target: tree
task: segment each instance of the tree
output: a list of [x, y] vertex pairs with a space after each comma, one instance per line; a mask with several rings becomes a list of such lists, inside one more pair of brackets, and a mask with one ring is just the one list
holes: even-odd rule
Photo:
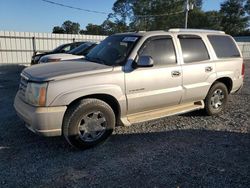
[[204, 27], [208, 29], [219, 30], [223, 30], [223, 29], [221, 25], [222, 21], [222, 17], [220, 12], [218, 11], [207, 11], [209, 12], [205, 12], [205, 14], [207, 21], [207, 27]]
[[80, 24], [75, 22], [72, 22], [68, 20], [66, 21], [62, 24], [62, 28], [64, 29], [65, 33], [70, 34], [78, 34], [80, 30]]
[[200, 10], [194, 10], [190, 12], [189, 17], [189, 28], [205, 29], [222, 30], [221, 23], [222, 17], [221, 19], [221, 14], [217, 11], [212, 11], [204, 12]]
[[[112, 14], [112, 18], [126, 24], [129, 23], [129, 29], [136, 30], [157, 30], [162, 29], [164, 30], [168, 28], [177, 27], [183, 27], [185, 15], [184, 14], [184, 6], [186, 1], [184, 0], [177, 1], [175, 0], [162, 1], [158, 0], [118, 0], [113, 4], [113, 9], [114, 13]], [[195, 3], [195, 9], [200, 10], [202, 6], [202, 0], [191, 0], [190, 2]]]
[[247, 15], [246, 15], [249, 11], [249, 0], [246, 3], [245, 0], [227, 0], [221, 4], [221, 8], [220, 12], [222, 17], [222, 20], [221, 25], [224, 31], [229, 34], [233, 35], [237, 35], [245, 31], [249, 24], [249, 19]]
[[65, 33], [64, 29], [63, 28], [59, 26], [55, 26], [53, 29], [52, 33], [57, 33], [61, 34]]
[[94, 24], [89, 23], [86, 27], [86, 29], [85, 34], [98, 35], [103, 35], [104, 33], [102, 26]]
[[80, 24], [78, 23], [72, 22], [68, 20], [64, 22], [61, 27], [59, 26], [55, 26], [53, 29], [52, 33], [59, 33], [74, 34], [78, 34], [80, 30]]
[[113, 22], [113, 21], [107, 19], [107, 20], [104, 21], [101, 25], [103, 31], [105, 35], [110, 35], [116, 33], [120, 33], [128, 31], [128, 26], [126, 25], [127, 24], [121, 21], [117, 21]]
[[82, 29], [79, 31], [79, 34], [86, 34], [86, 30]]
[[250, 0], [247, 0], [246, 4], [245, 2], [245, 7], [244, 8], [247, 14], [250, 15]]

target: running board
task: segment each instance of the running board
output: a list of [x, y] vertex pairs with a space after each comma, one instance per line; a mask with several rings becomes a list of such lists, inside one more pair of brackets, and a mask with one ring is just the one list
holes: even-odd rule
[[127, 116], [127, 123], [131, 124], [148, 121], [173, 115], [181, 114], [192, 111], [205, 108], [204, 107], [204, 103], [203, 101], [199, 101], [197, 102], [187, 103], [183, 104], [160, 109], [142, 112], [134, 114]]

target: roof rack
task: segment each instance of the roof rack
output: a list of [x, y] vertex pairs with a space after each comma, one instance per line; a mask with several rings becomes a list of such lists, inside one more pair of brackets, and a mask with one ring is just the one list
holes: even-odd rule
[[175, 28], [167, 30], [170, 32], [197, 32], [212, 33], [216, 33], [225, 34], [225, 32], [224, 31], [214, 30], [199, 29], [188, 29], [178, 28]]

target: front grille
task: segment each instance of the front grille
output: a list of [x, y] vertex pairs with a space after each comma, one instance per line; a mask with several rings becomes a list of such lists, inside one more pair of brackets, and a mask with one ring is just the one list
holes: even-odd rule
[[25, 93], [27, 88], [28, 82], [27, 76], [26, 78], [24, 75], [21, 75], [21, 79], [20, 83], [19, 88], [20, 97], [23, 99], [25, 99]]

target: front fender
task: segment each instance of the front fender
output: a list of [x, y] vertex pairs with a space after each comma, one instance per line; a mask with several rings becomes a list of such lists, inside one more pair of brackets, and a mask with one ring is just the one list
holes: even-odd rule
[[96, 85], [94, 86], [90, 86], [73, 90], [62, 93], [57, 96], [56, 97], [50, 104], [49, 106], [68, 105], [72, 102], [77, 99], [88, 95], [101, 94], [105, 94], [113, 96], [119, 102], [126, 99], [124, 94], [122, 90], [119, 86], [111, 85]]

